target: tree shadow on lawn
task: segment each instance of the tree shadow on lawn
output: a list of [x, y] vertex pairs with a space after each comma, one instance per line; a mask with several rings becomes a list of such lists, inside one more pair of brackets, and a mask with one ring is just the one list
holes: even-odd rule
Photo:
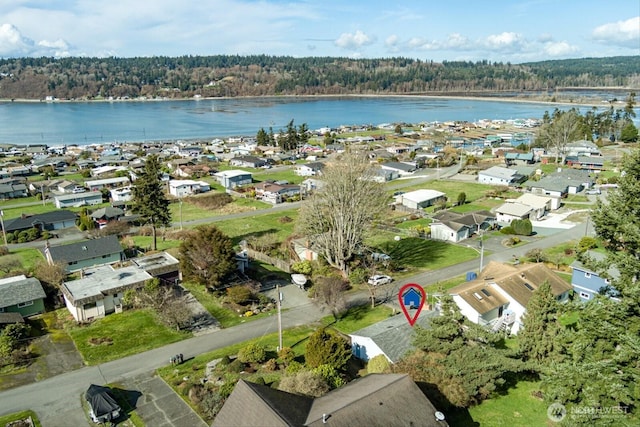
[[480, 427], [479, 423], [473, 420], [467, 408], [460, 408], [453, 405], [442, 392], [441, 393], [436, 384], [428, 383], [429, 382], [416, 381], [416, 383], [425, 396], [429, 399], [436, 409], [436, 410], [444, 413], [449, 426], [454, 427]]
[[418, 267], [424, 267], [427, 261], [432, 262], [447, 256], [448, 244], [431, 240], [427, 240], [414, 237], [409, 237], [398, 241], [386, 242], [380, 246], [382, 251], [390, 256], [392, 260], [400, 265], [404, 265]]

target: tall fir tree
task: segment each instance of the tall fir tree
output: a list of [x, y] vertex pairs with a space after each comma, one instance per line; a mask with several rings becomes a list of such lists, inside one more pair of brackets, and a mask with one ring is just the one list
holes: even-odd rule
[[550, 285], [546, 280], [533, 294], [527, 305], [525, 314], [522, 321], [523, 327], [518, 334], [518, 339], [520, 350], [524, 360], [540, 363], [553, 359], [558, 359], [562, 345], [561, 336], [563, 327], [560, 325], [558, 317], [560, 312], [560, 307], [553, 294]]
[[157, 227], [164, 226], [169, 226], [171, 223], [171, 214], [169, 208], [169, 202], [166, 196], [161, 179], [161, 169], [159, 160], [157, 156], [149, 156], [146, 161], [144, 170], [137, 178], [132, 189], [133, 197], [133, 212], [139, 214], [142, 220], [151, 226], [153, 239], [152, 244], [152, 250], [157, 250]]

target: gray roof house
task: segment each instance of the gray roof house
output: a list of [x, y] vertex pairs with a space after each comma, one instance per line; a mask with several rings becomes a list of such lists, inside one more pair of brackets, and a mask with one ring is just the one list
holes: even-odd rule
[[91, 205], [96, 205], [102, 203], [102, 196], [101, 192], [95, 191], [96, 192], [88, 192], [73, 194], [62, 195], [54, 197], [55, 204], [57, 208], [77, 207]]
[[123, 250], [116, 235], [108, 236], [64, 245], [54, 246], [47, 245], [43, 250], [45, 257], [50, 264], [57, 262], [64, 262], [66, 266], [66, 271], [71, 272], [106, 264], [112, 264], [121, 261], [124, 257]]
[[[349, 334], [351, 340], [352, 352], [355, 357], [366, 362], [372, 358], [381, 354], [385, 356], [389, 362], [394, 363], [398, 361], [409, 351], [414, 349], [412, 343], [414, 335], [414, 330], [407, 321], [406, 317], [399, 314]], [[423, 310], [417, 321], [418, 325], [426, 328], [429, 324], [429, 319], [439, 314], [434, 311]]]
[[48, 230], [57, 230], [74, 227], [77, 216], [75, 213], [67, 210], [60, 210], [58, 211], [52, 211], [41, 214], [27, 215], [23, 215], [20, 217], [4, 221], [5, 231], [10, 232], [27, 230], [34, 227], [40, 229], [41, 231]]
[[565, 169], [561, 169], [560, 171], [544, 177], [537, 181], [529, 180], [523, 184], [527, 191], [535, 194], [556, 197], [564, 197], [568, 194], [576, 194], [583, 190], [591, 187], [594, 180], [590, 177], [589, 172], [585, 170]]
[[498, 166], [493, 166], [491, 168], [478, 172], [478, 182], [480, 183], [494, 185], [505, 185], [507, 186], [516, 184], [523, 181], [526, 177], [522, 176], [516, 169], [510, 169]]
[[44, 301], [46, 295], [39, 280], [32, 277], [28, 278], [23, 275], [0, 279], [0, 313], [18, 313], [23, 317], [27, 317], [45, 312]]
[[27, 197], [28, 195], [27, 186], [21, 183], [19, 184], [0, 184], [0, 199], [2, 200], [18, 198]]
[[213, 427], [238, 426], [267, 426], [271, 427], [300, 426], [318, 427], [328, 425], [336, 427], [383, 426], [403, 426], [444, 427], [448, 426], [444, 414], [438, 411], [411, 378], [406, 374], [370, 374], [315, 399], [280, 391], [267, 386], [240, 380], [213, 422]]

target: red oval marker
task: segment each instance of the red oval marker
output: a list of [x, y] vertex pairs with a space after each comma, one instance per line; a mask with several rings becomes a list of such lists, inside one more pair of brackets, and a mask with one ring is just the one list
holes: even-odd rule
[[[401, 287], [398, 294], [399, 302], [405, 316], [411, 326], [414, 326], [421, 312], [427, 298], [426, 292], [419, 284], [410, 283]], [[411, 309], [417, 309], [413, 315], [408, 311]]]

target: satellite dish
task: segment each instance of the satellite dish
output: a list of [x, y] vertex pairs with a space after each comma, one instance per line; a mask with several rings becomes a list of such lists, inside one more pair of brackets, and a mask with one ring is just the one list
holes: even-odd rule
[[445, 420], [445, 416], [442, 412], [438, 411], [436, 412], [435, 413], [435, 417], [437, 421], [443, 421]]
[[394, 237], [395, 242], [396, 241], [400, 241], [401, 239], [401, 237], [397, 235]]

